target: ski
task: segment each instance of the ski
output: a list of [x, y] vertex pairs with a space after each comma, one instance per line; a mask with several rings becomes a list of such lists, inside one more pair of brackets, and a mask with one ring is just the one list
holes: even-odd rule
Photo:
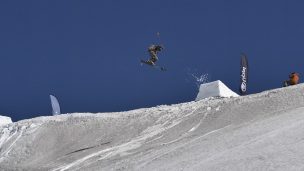
[[141, 64], [145, 64], [150, 66], [154, 68], [155, 69], [157, 69], [161, 71], [167, 71], [167, 69], [166, 68], [162, 66], [156, 65], [151, 62], [143, 60], [140, 60]]

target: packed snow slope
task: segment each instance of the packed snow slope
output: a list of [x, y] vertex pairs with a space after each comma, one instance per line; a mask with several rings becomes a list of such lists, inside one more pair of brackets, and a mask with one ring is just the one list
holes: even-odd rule
[[16, 122], [0, 128], [0, 170], [49, 170], [53, 171], [76, 170], [165, 170], [228, 170], [304, 170], [304, 84], [300, 85], [268, 91], [257, 94], [240, 97], [228, 98], [212, 98], [199, 101], [166, 106], [161, 106], [118, 113], [84, 114], [71, 114], [37, 118]]

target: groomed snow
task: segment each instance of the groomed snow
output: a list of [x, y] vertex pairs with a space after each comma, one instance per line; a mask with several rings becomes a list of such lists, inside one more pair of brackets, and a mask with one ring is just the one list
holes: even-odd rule
[[208, 83], [201, 84], [199, 90], [199, 92], [196, 98], [196, 101], [211, 97], [236, 97], [240, 96], [231, 90], [223, 83], [219, 80], [216, 81]]
[[205, 170], [209, 171], [254, 170], [264, 171], [273, 170], [304, 170], [304, 139], [304, 84], [293, 86], [235, 98], [212, 98], [172, 105], [163, 105], [151, 108], [139, 109], [125, 112], [92, 114], [88, 113], [67, 114], [29, 119], [0, 127], [0, 170], [8, 171], [31, 170], [69, 171], [80, 170], [98, 171], [103, 170], [143, 170], [147, 171], [158, 170], [168, 171], [185, 170]]
[[6, 125], [12, 123], [12, 122], [11, 118], [6, 116], [1, 116], [0, 114], [0, 126]]

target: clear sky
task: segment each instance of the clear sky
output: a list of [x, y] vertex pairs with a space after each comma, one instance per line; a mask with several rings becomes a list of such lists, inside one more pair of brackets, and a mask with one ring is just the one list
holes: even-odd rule
[[[256, 93], [269, 89], [281, 87], [283, 80], [287, 79], [290, 72], [296, 71], [303, 74], [304, 50], [304, 1], [296, 0], [291, 1], [285, 0], [231, 0], [155, 0], [151, 1], [139, 0], [92, 0], [88, 1], [72, 0], [18, 0], [14, 1], [4, 0], [0, 2], [0, 74], [1, 78], [0, 115], [10, 116], [14, 121], [22, 119], [45, 115], [51, 115], [50, 94], [54, 95], [59, 99], [62, 113], [83, 112], [110, 112], [121, 111], [164, 104], [172, 104], [194, 100], [198, 90], [193, 79], [188, 75], [192, 73], [209, 75], [209, 81], [221, 80], [234, 91], [238, 92], [240, 55], [242, 51], [248, 55], [250, 71], [249, 76], [249, 93]], [[159, 32], [165, 49], [159, 56], [159, 64], [168, 68], [168, 72], [160, 72], [149, 67], [140, 65], [138, 60], [148, 58], [147, 47], [153, 43], [159, 43], [156, 32]]]

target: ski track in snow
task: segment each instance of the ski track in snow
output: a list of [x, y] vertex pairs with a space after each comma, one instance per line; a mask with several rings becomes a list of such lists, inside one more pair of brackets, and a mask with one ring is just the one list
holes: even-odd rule
[[[202, 162], [200, 163], [205, 163], [210, 161], [215, 160], [221, 156], [225, 156], [225, 154], [228, 154], [233, 153], [239, 151], [244, 151], [242, 150], [253, 144], [255, 144], [259, 142], [263, 142], [266, 139], [270, 137], [275, 137], [281, 133], [282, 133], [282, 130], [288, 130], [292, 128], [295, 129], [300, 127], [300, 125], [303, 125], [303, 121], [297, 123], [289, 124], [282, 126], [279, 127], [273, 130], [271, 130], [268, 132], [262, 134], [253, 138], [249, 138], [249, 140], [242, 143], [230, 149], [230, 148], [223, 151], [215, 154], [208, 158], [200, 161]], [[253, 122], [247, 122], [238, 126], [241, 127], [245, 127], [251, 123]], [[270, 160], [269, 162], [271, 162]], [[273, 163], [272, 164], [273, 166]]]
[[200, 120], [200, 122], [189, 130], [188, 132], [192, 132], [196, 130], [202, 123], [202, 120]]
[[146, 143], [150, 143], [154, 141], [158, 140], [164, 137], [164, 135], [161, 135], [157, 137], [148, 141], [146, 141]]
[[[167, 120], [162, 124], [157, 124], [157, 123], [162, 121], [165, 119], [161, 116], [156, 122], [156, 125], [149, 127], [142, 132], [141, 135], [134, 139], [126, 143], [113, 147], [99, 151], [100, 152], [93, 153], [75, 161], [69, 164], [61, 166], [58, 168], [52, 170], [55, 171], [64, 171], [70, 169], [79, 165], [86, 161], [98, 156], [103, 155], [105, 155], [102, 157], [97, 159], [95, 162], [100, 160], [120, 154], [122, 157], [122, 154], [129, 154], [125, 152], [141, 147], [140, 146], [144, 143], [146, 143], [146, 140], [153, 137], [158, 135], [177, 125], [183, 121], [185, 117], [187, 117], [193, 114], [197, 111], [199, 107], [197, 107], [187, 114], [182, 116], [181, 118], [176, 118], [178, 119], [170, 118], [173, 119], [171, 122]], [[153, 141], [160, 138], [159, 135], [157, 138], [151, 140]], [[206, 116], [205, 114], [204, 119]], [[166, 124], [171, 123], [168, 125]], [[78, 168], [73, 168], [76, 169]]]
[[182, 144], [178, 145], [171, 149], [163, 153], [162, 152], [151, 159], [149, 161], [145, 162], [138, 167], [141, 168], [158, 159], [174, 151], [196, 141], [209, 135], [220, 131], [226, 128], [231, 126], [232, 125], [227, 125], [227, 126], [214, 130], [204, 134], [204, 135], [199, 136], [189, 141]]
[[[22, 125], [21, 130], [19, 134], [17, 138], [16, 136], [16, 138], [10, 145], [6, 150], [5, 152], [1, 154], [0, 161], [1, 162], [3, 161], [6, 156], [7, 158], [7, 156], [12, 149], [12, 148], [15, 144], [20, 138], [23, 134], [24, 131], [26, 127], [24, 125], [23, 127]], [[15, 135], [18, 131], [17, 129], [13, 134], [13, 135], [9, 137], [6, 141], [6, 142]]]
[[200, 122], [189, 130], [188, 132], [192, 132], [196, 130], [203, 122], [207, 116], [208, 114], [208, 113], [207, 111], [204, 115], [204, 116], [201, 120], [200, 118]]
[[[3, 144], [4, 145], [6, 143], [13, 137], [18, 133], [18, 129], [17, 127], [13, 133], [11, 133], [10, 129], [13, 129], [11, 128], [12, 127], [8, 128], [7, 127], [2, 129], [2, 135], [0, 137], [0, 150]], [[28, 130], [30, 131], [26, 132], [30, 134], [33, 133], [38, 129], [40, 125], [31, 124], [29, 128], [32, 128], [32, 130]], [[26, 129], [26, 126], [22, 126], [21, 128], [22, 132]]]
[[18, 130], [15, 130], [14, 133], [13, 133], [10, 135], [8, 134], [12, 133], [7, 129], [5, 129], [5, 133], [1, 136], [0, 143], [0, 148], [6, 143], [13, 137], [18, 133]]
[[[139, 147], [141, 146], [140, 140], [141, 141], [147, 138], [143, 136], [136, 139], [126, 143], [106, 149], [93, 153], [82, 158], [71, 163], [60, 167], [53, 170], [54, 171], [64, 171], [73, 167], [75, 167], [90, 159], [94, 157], [99, 157], [97, 156], [103, 155], [105, 155], [95, 161], [98, 161], [114, 155], [122, 153]], [[77, 169], [76, 167], [75, 169]]]
[[162, 143], [162, 145], [168, 145], [176, 142], [179, 141], [184, 138], [188, 136], [189, 133], [194, 131], [202, 124], [206, 117], [207, 117], [208, 113], [207, 112], [203, 115], [205, 116], [201, 119], [200, 120], [198, 124], [197, 124], [185, 133], [180, 136], [180, 137], [176, 139], [166, 143]]
[[13, 134], [9, 135], [10, 133], [10, 131], [6, 128], [4, 128], [3, 131], [3, 133], [0, 139], [0, 147], [1, 149], [2, 145], [9, 141], [17, 132], [16, 130]]
[[99, 155], [106, 152], [110, 151], [113, 148], [107, 148], [109, 149], [105, 149], [100, 151], [96, 153], [93, 153], [78, 160], [76, 160], [76, 161], [64, 166], [58, 167], [60, 168], [53, 169], [53, 171], [64, 171], [78, 165], [91, 158]]

